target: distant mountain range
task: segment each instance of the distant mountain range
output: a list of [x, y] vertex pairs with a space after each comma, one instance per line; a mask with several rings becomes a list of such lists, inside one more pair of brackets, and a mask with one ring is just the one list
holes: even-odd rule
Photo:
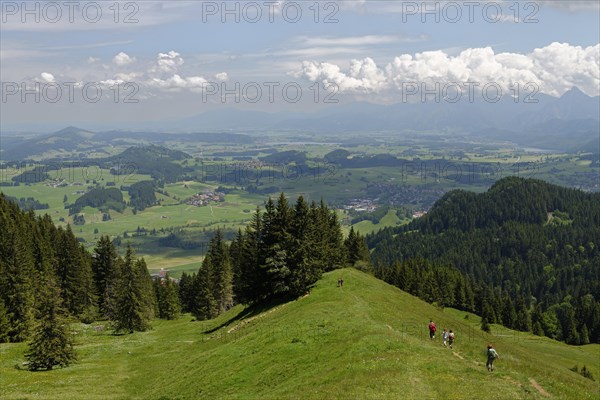
[[217, 143], [230, 144], [245, 144], [252, 143], [253, 139], [247, 135], [225, 132], [192, 133], [172, 134], [161, 132], [142, 132], [120, 131], [116, 130], [103, 132], [94, 132], [71, 126], [59, 131], [45, 135], [39, 135], [27, 138], [12, 136], [2, 138], [2, 152], [0, 157], [4, 160], [22, 160], [44, 156], [44, 158], [74, 158], [91, 155], [100, 158], [111, 156], [109, 152], [103, 149], [107, 147], [128, 147], [145, 144], [164, 144], [171, 142]]
[[[2, 159], [22, 159], [36, 155], [50, 153], [76, 155], [78, 151], [86, 151], [106, 145], [130, 145], [142, 143], [165, 143], [169, 141], [186, 141], [241, 144], [253, 142], [251, 136], [234, 133], [250, 130], [295, 131], [320, 134], [325, 133], [369, 132], [382, 131], [405, 133], [459, 132], [497, 140], [507, 140], [523, 146], [574, 152], [581, 151], [600, 153], [600, 97], [590, 97], [575, 87], [558, 98], [538, 93], [531, 98], [537, 102], [528, 103], [506, 96], [496, 103], [481, 101], [469, 102], [466, 96], [458, 102], [434, 101], [385, 105], [360, 102], [330, 106], [314, 113], [290, 112], [272, 113], [234, 109], [224, 109], [206, 112], [196, 116], [153, 125], [153, 130], [133, 131], [123, 131], [115, 130], [96, 133], [82, 129], [70, 127], [51, 134], [26, 139], [16, 136], [2, 136]], [[165, 134], [165, 132], [207, 132], [190, 134], [185, 133]]]

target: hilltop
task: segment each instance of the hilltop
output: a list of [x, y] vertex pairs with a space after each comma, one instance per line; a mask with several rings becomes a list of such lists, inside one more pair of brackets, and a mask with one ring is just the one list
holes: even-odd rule
[[[74, 325], [78, 340], [79, 363], [65, 369], [33, 373], [13, 368], [22, 362], [25, 344], [0, 344], [0, 375], [4, 398], [118, 399], [123, 398], [158, 399], [225, 398], [261, 399], [436, 398], [458, 399], [469, 398], [505, 399], [560, 398], [595, 399], [600, 393], [600, 385], [568, 369], [576, 365], [589, 368], [597, 380], [600, 376], [600, 345], [595, 344], [578, 347], [492, 325], [492, 334], [488, 335], [479, 330], [479, 317], [451, 309], [439, 309], [373, 277], [354, 269], [343, 269], [326, 273], [309, 295], [292, 302], [259, 309], [244, 309], [239, 305], [213, 321], [191, 322], [189, 314], [175, 321], [155, 321], [153, 331], [115, 337], [108, 331], [96, 331], [93, 327], [105, 324]], [[444, 349], [439, 342], [429, 342], [426, 329], [429, 318], [458, 333], [455, 350]], [[492, 341], [502, 357], [494, 374], [485, 370], [485, 344]], [[336, 282], [342, 276], [344, 287], [337, 287]]]

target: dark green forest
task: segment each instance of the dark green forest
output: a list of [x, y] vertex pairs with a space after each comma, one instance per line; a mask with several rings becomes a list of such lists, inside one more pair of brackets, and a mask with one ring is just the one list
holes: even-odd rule
[[483, 329], [489, 329], [488, 323], [499, 323], [511, 328], [546, 336], [572, 344], [600, 343], [600, 219], [600, 195], [557, 186], [538, 180], [511, 177], [498, 181], [486, 193], [478, 194], [460, 190], [449, 192], [436, 202], [427, 215], [402, 227], [385, 229], [367, 236], [376, 276], [428, 301], [477, 313], [483, 317]]
[[103, 212], [108, 212], [108, 210], [112, 209], [116, 211], [121, 212], [125, 209], [126, 205], [124, 201], [122, 193], [119, 189], [112, 187], [107, 188], [99, 187], [95, 187], [77, 199], [73, 204], [65, 207], [69, 209], [69, 214], [71, 215], [79, 213], [84, 207], [92, 207], [97, 208]]

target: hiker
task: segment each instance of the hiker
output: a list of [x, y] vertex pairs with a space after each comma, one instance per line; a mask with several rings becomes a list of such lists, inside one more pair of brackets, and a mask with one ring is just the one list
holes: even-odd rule
[[491, 344], [487, 344], [487, 359], [486, 366], [488, 370], [488, 371], [493, 372], [494, 368], [493, 367], [493, 363], [495, 359], [499, 359], [500, 358], [498, 354]]
[[344, 280], [342, 279], [340, 279], [340, 286], [343, 286]]
[[446, 347], [447, 345], [448, 333], [445, 327], [443, 330], [442, 338], [443, 340], [443, 346]]
[[455, 334], [452, 329], [451, 331], [450, 329], [448, 336], [448, 341], [450, 349], [454, 348], [453, 347], [454, 342], [455, 338]]
[[429, 326], [430, 339], [433, 340], [435, 339], [436, 328], [435, 324], [431, 319], [428, 328]]

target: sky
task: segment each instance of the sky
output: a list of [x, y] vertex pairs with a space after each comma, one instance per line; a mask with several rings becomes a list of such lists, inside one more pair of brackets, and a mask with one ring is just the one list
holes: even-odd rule
[[448, 87], [481, 94], [484, 87], [509, 95], [519, 93], [559, 96], [575, 86], [591, 97], [600, 95], [600, 21], [598, 1], [385, 1], [363, 0], [333, 1], [45, 1], [29, 2], [0, 0], [0, 75], [1, 81], [0, 130], [45, 124], [130, 126], [137, 121], [170, 121], [228, 107], [269, 112], [286, 111], [310, 112], [346, 102], [397, 103], [420, 91], [443, 91]]

